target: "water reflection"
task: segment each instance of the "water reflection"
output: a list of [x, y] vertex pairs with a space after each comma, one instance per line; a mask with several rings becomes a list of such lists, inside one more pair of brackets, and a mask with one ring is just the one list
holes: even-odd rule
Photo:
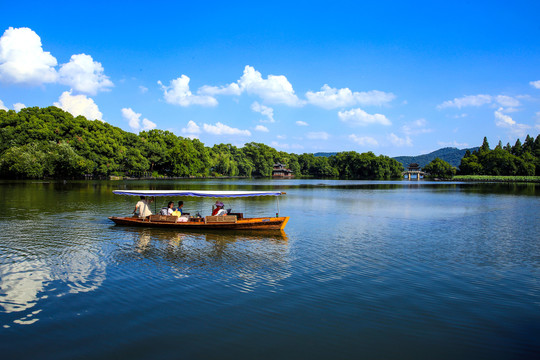
[[[285, 232], [232, 232], [222, 233], [209, 231], [205, 232], [181, 232], [164, 229], [145, 229], [114, 226], [110, 228], [120, 237], [133, 239], [131, 245], [125, 244], [115, 254], [116, 261], [126, 264], [138, 264], [150, 261], [162, 271], [179, 278], [184, 278], [194, 276], [214, 279], [218, 277], [245, 292], [251, 291], [257, 286], [278, 286], [279, 282], [290, 276], [289, 265], [289, 251], [288, 238]], [[276, 267], [282, 271], [275, 271]]]

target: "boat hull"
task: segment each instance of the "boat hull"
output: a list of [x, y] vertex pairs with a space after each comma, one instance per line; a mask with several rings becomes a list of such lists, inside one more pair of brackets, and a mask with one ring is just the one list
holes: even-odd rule
[[275, 217], [253, 218], [245, 218], [237, 220], [235, 223], [221, 223], [217, 222], [213, 223], [206, 223], [202, 221], [176, 222], [158, 222], [148, 221], [148, 219], [141, 219], [134, 217], [109, 217], [115, 224], [125, 226], [153, 227], [162, 228], [194, 229], [237, 230], [283, 230], [288, 222], [289, 217]]

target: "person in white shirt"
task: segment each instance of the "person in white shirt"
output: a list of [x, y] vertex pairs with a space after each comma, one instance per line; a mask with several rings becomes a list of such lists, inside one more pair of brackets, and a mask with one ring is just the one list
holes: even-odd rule
[[161, 209], [160, 214], [161, 215], [172, 215], [174, 211], [173, 207], [175, 202], [171, 201], [168, 203], [168, 206]]
[[140, 218], [143, 219], [150, 215], [152, 215], [152, 213], [150, 209], [149, 203], [144, 196], [141, 196], [135, 207], [134, 214]]

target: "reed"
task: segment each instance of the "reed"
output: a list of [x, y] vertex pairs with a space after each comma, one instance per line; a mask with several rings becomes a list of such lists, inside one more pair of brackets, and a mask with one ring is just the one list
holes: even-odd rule
[[455, 181], [475, 181], [498, 182], [525, 182], [540, 183], [540, 176], [501, 176], [479, 175], [455, 175], [452, 180]]

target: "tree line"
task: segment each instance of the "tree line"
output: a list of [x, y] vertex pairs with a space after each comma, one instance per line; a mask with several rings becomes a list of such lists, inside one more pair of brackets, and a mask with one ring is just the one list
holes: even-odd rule
[[540, 134], [535, 139], [529, 135], [527, 135], [523, 144], [519, 138], [512, 147], [508, 142], [504, 147], [500, 140], [498, 144], [494, 149], [490, 149], [488, 141], [485, 136], [482, 146], [476, 151], [466, 153], [461, 161], [458, 174], [463, 175], [483, 175], [506, 176], [540, 176]]
[[523, 144], [519, 138], [512, 147], [509, 142], [503, 147], [501, 140], [494, 149], [490, 149], [488, 141], [485, 136], [481, 147], [473, 151], [467, 150], [462, 158], [458, 169], [452, 167], [449, 163], [437, 158], [424, 167], [423, 171], [427, 172], [429, 176], [446, 179], [451, 178], [455, 175], [477, 175], [500, 176], [540, 176], [540, 134], [535, 139], [529, 135], [527, 135]]
[[0, 178], [81, 178], [88, 176], [103, 178], [113, 175], [139, 177], [153, 176], [184, 177], [227, 176], [270, 177], [275, 163], [285, 164], [298, 176], [356, 179], [387, 179], [400, 178], [403, 167], [398, 161], [383, 155], [377, 156], [371, 152], [361, 154], [353, 151], [341, 152], [329, 157], [320, 157], [310, 153], [298, 154], [283, 152], [261, 143], [251, 142], [239, 148], [230, 144], [218, 144], [211, 147], [205, 146], [200, 140], [181, 137], [169, 131], [155, 129], [134, 134], [97, 120], [91, 121], [82, 116], [75, 117], [56, 107], [38, 108], [40, 107], [24, 108], [20, 112], [0, 110]]

